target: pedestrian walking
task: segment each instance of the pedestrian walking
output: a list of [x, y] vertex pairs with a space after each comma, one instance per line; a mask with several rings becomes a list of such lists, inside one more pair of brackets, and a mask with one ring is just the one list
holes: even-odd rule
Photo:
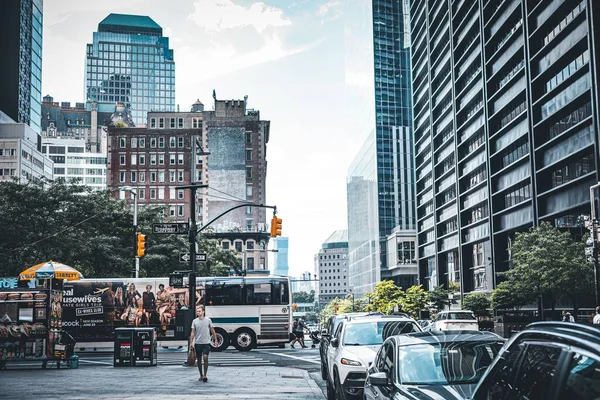
[[575, 322], [575, 321], [574, 317], [569, 313], [571, 312], [563, 311], [562, 314], [562, 321], [565, 322]]
[[[207, 382], [208, 359], [211, 347], [211, 334], [214, 341], [216, 341], [216, 333], [212, 323], [211, 319], [205, 316], [204, 306], [198, 306], [196, 309], [197, 318], [193, 320], [191, 328], [190, 345], [190, 351], [194, 351], [197, 359], [200, 376], [199, 380]], [[202, 369], [202, 363], [204, 364]]]
[[600, 306], [597, 306], [596, 309], [596, 314], [593, 319], [593, 324], [595, 324], [600, 325]]

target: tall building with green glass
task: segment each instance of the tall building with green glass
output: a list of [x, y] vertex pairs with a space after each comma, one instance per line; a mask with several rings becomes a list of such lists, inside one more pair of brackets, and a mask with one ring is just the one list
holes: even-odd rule
[[88, 101], [124, 103], [131, 113], [134, 125], [145, 125], [148, 111], [175, 111], [175, 66], [173, 50], [169, 48], [169, 39], [163, 36], [162, 28], [148, 16], [111, 14], [98, 24], [98, 31], [93, 33], [93, 43], [87, 44], [86, 65], [86, 97]]

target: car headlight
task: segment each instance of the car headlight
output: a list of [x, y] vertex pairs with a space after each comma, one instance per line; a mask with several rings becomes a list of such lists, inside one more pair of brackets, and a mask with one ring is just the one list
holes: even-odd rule
[[362, 366], [362, 363], [359, 361], [352, 360], [347, 358], [341, 358], [341, 364], [353, 366]]

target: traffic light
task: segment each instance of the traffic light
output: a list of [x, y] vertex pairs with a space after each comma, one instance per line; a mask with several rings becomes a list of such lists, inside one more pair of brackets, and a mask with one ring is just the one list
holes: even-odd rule
[[298, 307], [296, 303], [293, 303], [292, 306], [292, 310], [295, 311], [296, 311]]
[[271, 222], [271, 226], [270, 237], [274, 237], [281, 236], [282, 223], [282, 219], [275, 216], [274, 215]]
[[139, 232], [136, 233], [137, 237], [137, 248], [136, 257], [140, 257], [144, 256], [145, 252], [145, 247], [146, 235], [143, 234]]

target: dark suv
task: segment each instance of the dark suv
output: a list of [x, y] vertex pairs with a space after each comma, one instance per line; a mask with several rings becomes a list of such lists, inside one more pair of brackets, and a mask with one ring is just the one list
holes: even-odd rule
[[321, 333], [321, 340], [319, 350], [320, 350], [321, 372], [321, 376], [323, 380], [327, 380], [328, 363], [327, 360], [327, 352], [331, 336], [332, 336], [341, 321], [350, 319], [356, 317], [378, 315], [383, 315], [380, 313], [356, 312], [354, 313], [349, 313], [334, 315], [328, 319]]
[[479, 382], [472, 398], [476, 400], [485, 399], [499, 400], [510, 399], [549, 400], [566, 399], [571, 400], [600, 399], [600, 329], [582, 324], [555, 322], [538, 322], [532, 324], [509, 340]]

